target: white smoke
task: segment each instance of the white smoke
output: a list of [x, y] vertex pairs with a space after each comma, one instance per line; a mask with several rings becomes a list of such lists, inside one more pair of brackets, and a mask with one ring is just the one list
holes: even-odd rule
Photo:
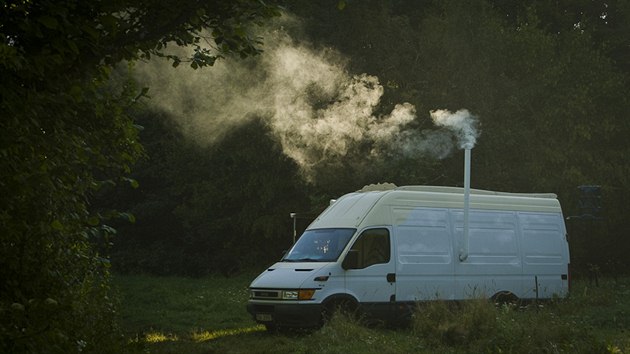
[[474, 116], [466, 109], [462, 109], [452, 113], [447, 110], [436, 110], [430, 112], [431, 117], [436, 125], [446, 127], [452, 130], [457, 137], [460, 149], [472, 149], [476, 142], [479, 132], [477, 128], [477, 118]]
[[[411, 156], [430, 154], [437, 158], [445, 158], [453, 150], [453, 140], [450, 132], [439, 130], [419, 131], [407, 129], [407, 124], [417, 119], [414, 105], [407, 103], [397, 104], [389, 114], [381, 115], [374, 114], [385, 89], [376, 77], [367, 74], [351, 75], [346, 70], [346, 59], [333, 50], [317, 50], [303, 43], [296, 43], [284, 30], [274, 30], [261, 34], [265, 40], [265, 52], [259, 57], [243, 61], [227, 60], [219, 61], [211, 68], [196, 71], [182, 65], [176, 69], [170, 68], [168, 62], [157, 60], [138, 65], [139, 78], [151, 88], [152, 103], [174, 116], [186, 135], [204, 145], [216, 143], [229, 131], [255, 117], [265, 119], [274, 136], [281, 143], [284, 153], [299, 164], [307, 178], [318, 165], [346, 156], [358, 144], [370, 144], [372, 153], [364, 159], [378, 158], [384, 155], [400, 154]], [[477, 134], [472, 134], [465, 124], [474, 126], [474, 118], [464, 110], [451, 115], [446, 111], [430, 112], [436, 124], [448, 127], [467, 143], [474, 144]]]
[[438, 159], [443, 159], [447, 157], [452, 153], [454, 146], [451, 132], [443, 130], [426, 130], [419, 132], [409, 130], [403, 132], [392, 140], [390, 150], [395, 154], [399, 154], [406, 157], [426, 156]]
[[392, 134], [393, 138], [386, 141], [387, 147], [381, 150], [386, 150], [392, 153], [408, 157], [417, 156], [427, 156], [438, 159], [443, 159], [449, 156], [457, 145], [461, 149], [471, 149], [475, 144], [480, 133], [478, 129], [478, 118], [465, 109], [452, 113], [447, 110], [438, 110], [430, 112], [430, 116], [435, 126], [447, 128], [445, 129], [428, 129], [420, 132], [413, 130], [402, 130], [396, 134]]

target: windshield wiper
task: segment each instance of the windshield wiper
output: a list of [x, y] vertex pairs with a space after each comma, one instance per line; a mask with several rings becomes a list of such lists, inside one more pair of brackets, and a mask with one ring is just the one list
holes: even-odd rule
[[318, 262], [322, 261], [321, 259], [305, 258], [302, 258], [298, 259], [284, 259], [281, 261], [286, 262]]

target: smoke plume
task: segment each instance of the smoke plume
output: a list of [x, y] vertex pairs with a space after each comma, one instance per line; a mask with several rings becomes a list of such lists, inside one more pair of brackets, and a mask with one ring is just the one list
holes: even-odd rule
[[375, 114], [384, 90], [377, 77], [366, 74], [350, 75], [346, 68], [346, 59], [334, 50], [313, 48], [307, 44], [294, 41], [281, 27], [261, 33], [265, 41], [264, 53], [258, 57], [241, 61], [231, 60], [217, 61], [212, 68], [196, 70], [181, 65], [174, 70], [165, 60], [154, 60], [138, 64], [137, 69], [140, 81], [149, 85], [153, 104], [170, 113], [187, 136], [203, 145], [214, 144], [232, 129], [256, 117], [266, 121], [276, 139], [281, 143], [284, 153], [298, 163], [307, 179], [318, 165], [346, 156], [359, 145], [371, 147], [367, 159], [378, 159], [384, 156], [401, 155], [410, 156], [427, 155], [442, 159], [452, 152], [454, 133], [462, 146], [474, 143], [477, 136], [474, 118], [465, 109], [452, 114], [447, 111], [434, 111], [430, 113], [436, 125], [446, 127], [451, 130], [440, 129], [420, 131], [408, 128], [408, 124], [417, 119], [415, 107], [407, 102], [396, 105], [390, 113], [382, 115]]
[[470, 114], [469, 110], [463, 109], [453, 113], [447, 110], [436, 110], [430, 112], [431, 116], [435, 125], [446, 127], [453, 131], [457, 138], [460, 149], [472, 149], [474, 146], [479, 133], [477, 127], [477, 118]]

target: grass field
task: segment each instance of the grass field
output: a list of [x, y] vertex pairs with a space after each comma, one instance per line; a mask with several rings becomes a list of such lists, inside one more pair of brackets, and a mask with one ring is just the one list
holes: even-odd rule
[[438, 302], [419, 307], [412, 324], [403, 328], [370, 327], [362, 325], [361, 321], [347, 316], [338, 316], [320, 330], [285, 334], [269, 333], [253, 321], [245, 310], [248, 293], [247, 287], [254, 275], [250, 274], [231, 278], [213, 277], [194, 279], [172, 277], [116, 276], [114, 282], [120, 292], [122, 324], [128, 340], [130, 351], [140, 353], [404, 353], [481, 353], [630, 353], [630, 278], [600, 280], [598, 287], [584, 282], [575, 282], [570, 299], [535, 306], [531, 304], [526, 307], [496, 306], [486, 301], [471, 301], [459, 306]]

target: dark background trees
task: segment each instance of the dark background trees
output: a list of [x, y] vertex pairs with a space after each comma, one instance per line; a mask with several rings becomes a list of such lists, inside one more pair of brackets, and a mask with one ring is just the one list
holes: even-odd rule
[[[629, 8], [627, 2], [574, 1], [550, 3], [543, 1], [383, 1], [331, 2], [292, 1], [284, 4], [288, 13], [298, 18], [298, 24], [285, 25], [295, 42], [308, 43], [317, 51], [337, 50], [346, 58], [348, 75], [365, 73], [376, 76], [385, 90], [373, 116], [382, 120], [398, 103], [409, 102], [415, 106], [418, 118], [404, 127], [406, 133], [421, 133], [435, 128], [428, 117], [428, 110], [466, 108], [478, 116], [482, 133], [473, 152], [473, 187], [501, 191], [558, 193], [567, 216], [581, 215], [579, 184], [601, 184], [603, 209], [599, 219], [573, 219], [568, 222], [571, 233], [574, 269], [578, 274], [595, 264], [608, 271], [628, 270], [623, 255], [630, 247], [624, 202], [628, 197], [628, 92], [627, 41], [624, 36]], [[142, 118], [146, 129], [141, 133], [150, 157], [135, 169], [141, 193], [129, 205], [140, 220], [134, 225], [122, 226], [115, 249], [114, 264], [119, 270], [198, 275], [214, 272], [230, 273], [250, 266], [272, 263], [290, 244], [292, 228], [289, 212], [296, 211], [312, 217], [327, 206], [328, 200], [371, 183], [462, 185], [462, 154], [455, 152], [440, 160], [426, 154], [407, 155], [391, 150], [381, 159], [370, 158], [373, 142], [366, 140], [310, 169], [309, 178], [305, 178], [298, 164], [284, 156], [270, 121], [263, 116], [241, 126], [210, 147], [193, 143], [184, 135], [165, 140], [179, 130], [172, 113]], [[313, 106], [324, 107], [333, 104], [316, 95]], [[173, 125], [166, 131], [154, 130], [155, 121]], [[307, 218], [299, 220], [299, 231], [309, 223]]]
[[308, 204], [308, 194], [301, 184], [295, 163], [284, 155], [263, 124], [258, 119], [233, 131], [215, 146], [203, 147], [185, 140], [165, 115], [151, 114], [137, 119], [144, 128], [139, 137], [146, 142], [145, 147], [148, 158], [139, 162], [133, 177], [141, 183], [137, 189], [128, 188], [118, 192], [119, 204], [126, 204], [137, 218], [135, 224], [123, 223], [118, 226], [120, 234], [116, 241], [114, 261], [120, 271], [197, 276], [212, 273], [232, 274], [237, 271], [276, 260], [291, 243], [290, 230], [292, 223], [288, 214]]

